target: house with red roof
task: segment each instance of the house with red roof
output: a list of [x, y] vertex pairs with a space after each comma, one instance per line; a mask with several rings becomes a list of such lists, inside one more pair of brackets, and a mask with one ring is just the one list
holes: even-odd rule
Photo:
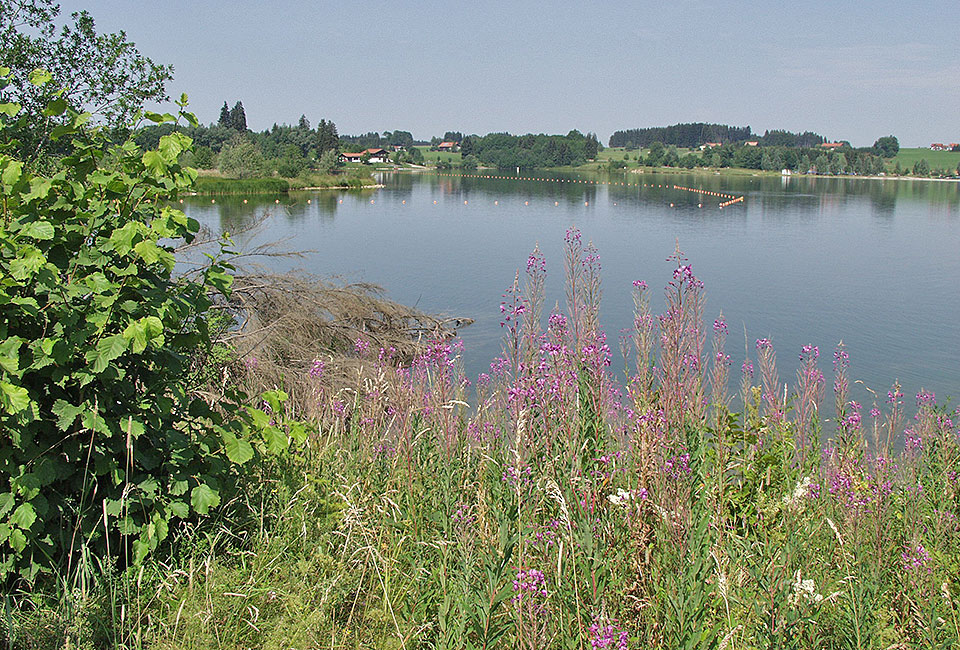
[[352, 152], [341, 153], [340, 158], [341, 162], [363, 162], [364, 158], [367, 157], [367, 162], [377, 164], [389, 162], [389, 152], [381, 148], [369, 148], [361, 152], [350, 153]]

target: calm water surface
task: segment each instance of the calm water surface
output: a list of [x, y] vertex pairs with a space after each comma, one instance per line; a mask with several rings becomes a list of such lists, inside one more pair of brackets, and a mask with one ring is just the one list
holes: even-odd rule
[[[601, 180], [659, 185], [663, 188], [455, 177], [408, 173], [383, 175], [384, 189], [355, 192], [316, 192], [277, 197], [224, 197], [212, 205], [209, 198], [186, 199], [185, 212], [216, 230], [236, 231], [265, 212], [270, 214], [259, 240], [289, 239], [288, 248], [313, 251], [303, 258], [274, 263], [277, 269], [295, 269], [381, 284], [391, 298], [429, 311], [474, 318], [477, 323], [462, 330], [467, 372], [473, 380], [500, 351], [500, 297], [538, 242], [548, 264], [547, 308], [564, 301], [562, 249], [565, 230], [574, 225], [599, 248], [603, 272], [602, 320], [612, 347], [632, 321], [631, 281], [641, 279], [657, 290], [668, 282], [673, 268], [667, 260], [677, 241], [707, 288], [707, 319], [713, 319], [722, 308], [730, 328], [728, 349], [736, 369], [757, 338], [769, 337], [777, 348], [781, 379], [793, 379], [802, 344], [820, 345], [823, 370], [829, 374], [833, 346], [842, 339], [851, 355], [851, 378], [862, 380], [853, 394], [866, 404], [873, 402], [866, 386], [885, 396], [890, 383], [899, 378], [909, 399], [923, 386], [941, 398], [960, 395], [960, 187], [956, 182], [658, 175], [651, 174], [605, 177]], [[718, 200], [672, 189], [673, 184], [746, 196], [744, 203], [718, 209]], [[575, 174], [551, 177], [569, 180], [602, 178]], [[662, 297], [652, 305], [662, 310]]]

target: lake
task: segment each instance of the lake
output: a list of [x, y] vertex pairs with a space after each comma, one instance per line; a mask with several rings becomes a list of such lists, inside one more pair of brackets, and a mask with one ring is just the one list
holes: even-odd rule
[[[850, 377], [862, 381], [852, 391], [866, 406], [872, 402], [866, 387], [885, 397], [890, 384], [899, 378], [908, 403], [922, 386], [940, 398], [960, 394], [960, 184], [954, 182], [791, 177], [639, 174], [602, 175], [523, 173], [538, 180], [464, 177], [426, 173], [383, 173], [381, 189], [353, 192], [325, 191], [272, 196], [185, 198], [185, 212], [215, 230], [236, 231], [265, 213], [269, 216], [257, 241], [287, 239], [286, 248], [312, 251], [302, 258], [271, 261], [277, 270], [295, 269], [380, 284], [391, 298], [427, 311], [474, 318], [476, 323], [461, 330], [468, 376], [474, 381], [500, 351], [500, 300], [537, 242], [546, 256], [548, 271], [546, 310], [564, 301], [562, 249], [565, 231], [573, 225], [598, 247], [603, 271], [602, 321], [613, 349], [621, 331], [632, 324], [632, 281], [645, 280], [654, 291], [653, 309], [663, 309], [662, 288], [674, 269], [666, 260], [678, 243], [706, 288], [708, 321], [722, 309], [730, 329], [728, 348], [735, 371], [756, 338], [771, 338], [777, 351], [781, 378], [793, 381], [801, 346], [809, 343], [820, 346], [822, 367], [829, 381], [833, 347], [842, 339], [851, 357]], [[744, 202], [718, 208], [723, 198], [674, 189], [673, 185], [744, 197]], [[623, 361], [615, 354], [615, 369], [623, 369]]]

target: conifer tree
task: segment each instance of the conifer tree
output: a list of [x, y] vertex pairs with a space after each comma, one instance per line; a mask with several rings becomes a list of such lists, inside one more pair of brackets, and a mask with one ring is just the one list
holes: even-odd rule
[[245, 112], [241, 101], [238, 100], [230, 112], [230, 126], [235, 129], [241, 132], [245, 132], [247, 130], [247, 126]]
[[218, 123], [219, 126], [230, 128], [232, 127], [231, 119], [230, 110], [226, 101], [225, 100], [221, 109], [219, 118]]

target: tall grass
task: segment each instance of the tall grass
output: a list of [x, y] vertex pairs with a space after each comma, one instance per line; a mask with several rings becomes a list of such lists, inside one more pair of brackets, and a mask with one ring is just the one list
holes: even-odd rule
[[895, 384], [885, 398], [864, 406], [849, 399], [848, 355], [841, 345], [833, 353], [833, 382], [822, 372], [819, 347], [800, 349], [801, 369], [791, 386], [780, 380], [772, 341], [759, 339], [733, 380], [722, 314], [706, 326], [704, 286], [679, 250], [665, 290], [666, 312], [651, 314], [648, 283], [635, 280], [635, 329], [621, 341], [634, 362], [627, 378], [615, 382], [605, 335], [599, 328], [601, 285], [598, 252], [573, 229], [566, 237], [567, 304], [563, 314], [544, 311], [543, 286], [547, 263], [536, 249], [506, 290], [502, 304], [503, 352], [473, 386], [464, 378], [457, 340], [428, 340], [410, 363], [361, 333], [352, 346], [354, 382], [328, 381], [323, 358], [303, 368], [316, 421], [309, 444], [285, 465], [260, 468], [243, 501], [226, 509], [222, 526], [185, 541], [173, 564], [156, 564], [154, 581], [134, 591], [118, 638], [157, 647], [502, 648], [951, 648], [960, 643], [960, 524], [957, 519], [960, 448], [954, 417], [930, 392], [918, 394], [916, 418], [904, 422], [904, 397]]

